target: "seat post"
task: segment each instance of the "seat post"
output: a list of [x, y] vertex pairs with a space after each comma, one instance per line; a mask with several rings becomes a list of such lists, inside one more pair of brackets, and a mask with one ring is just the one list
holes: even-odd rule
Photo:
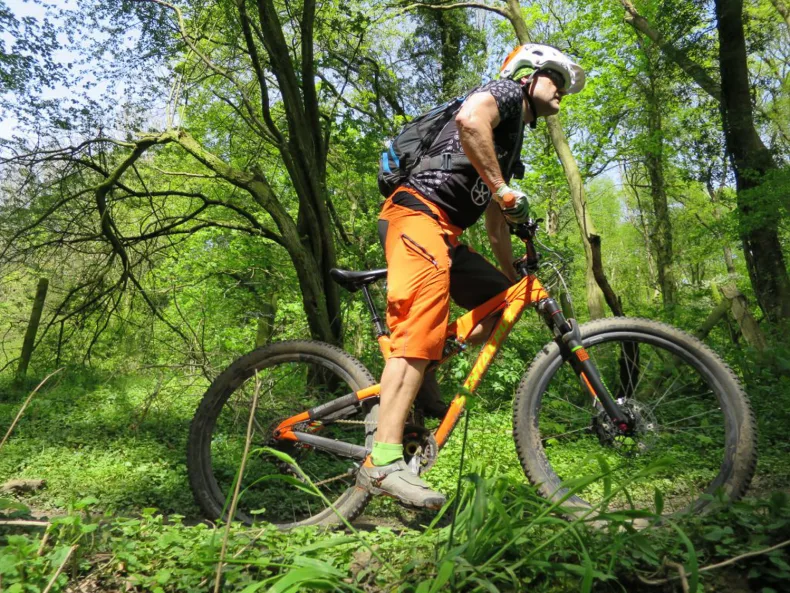
[[367, 285], [362, 287], [366, 302], [372, 317], [373, 322], [376, 327], [377, 338], [384, 335], [388, 335], [388, 331], [386, 325], [380, 316], [376, 308], [369, 291], [369, 287]]

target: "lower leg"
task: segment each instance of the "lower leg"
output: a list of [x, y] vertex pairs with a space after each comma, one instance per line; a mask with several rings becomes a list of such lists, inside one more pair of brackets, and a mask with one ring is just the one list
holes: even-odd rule
[[404, 459], [402, 442], [404, 426], [410, 407], [423, 378], [426, 367], [430, 361], [418, 359], [390, 358], [382, 375], [379, 418], [374, 444], [373, 453], [363, 464], [357, 476], [357, 485], [374, 494], [384, 494], [392, 496], [411, 506], [436, 509], [445, 504], [446, 498], [440, 493], [434, 491], [414, 473], [409, 468]]
[[403, 437], [403, 431], [410, 408], [423, 379], [424, 372], [430, 361], [421, 359], [392, 357], [388, 360], [382, 375], [381, 386], [379, 417], [375, 441], [380, 443], [401, 444]]
[[474, 345], [480, 344], [486, 341], [492, 332], [495, 325], [499, 320], [502, 314], [500, 313], [485, 320], [475, 327], [467, 339], [467, 343]]

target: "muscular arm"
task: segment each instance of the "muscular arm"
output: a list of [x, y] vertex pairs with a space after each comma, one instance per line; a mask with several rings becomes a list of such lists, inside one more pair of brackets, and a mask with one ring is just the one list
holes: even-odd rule
[[455, 119], [459, 134], [460, 141], [464, 152], [494, 195], [499, 187], [505, 183], [497, 158], [494, 147], [493, 130], [500, 122], [499, 110], [495, 98], [487, 91], [474, 94], [467, 98]]
[[516, 283], [517, 277], [513, 265], [514, 260], [513, 255], [511, 237], [508, 225], [498, 205], [494, 200], [490, 201], [485, 213], [485, 225], [494, 254], [499, 264], [501, 269], [511, 282]]

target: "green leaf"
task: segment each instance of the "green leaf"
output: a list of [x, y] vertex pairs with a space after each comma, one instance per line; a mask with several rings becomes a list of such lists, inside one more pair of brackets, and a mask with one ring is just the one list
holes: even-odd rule
[[254, 593], [264, 586], [269, 582], [267, 581], [259, 581], [261, 582], [252, 583], [243, 589], [240, 593]]
[[83, 498], [78, 501], [73, 505], [76, 510], [82, 510], [88, 507], [99, 503], [99, 501], [96, 497], [92, 496], [87, 497]]
[[351, 536], [342, 536], [318, 541], [307, 546], [301, 548], [296, 551], [296, 554], [300, 555], [310, 551], [323, 550], [350, 543], [359, 542], [359, 538]]
[[415, 591], [415, 593], [429, 593], [429, 588], [431, 584], [431, 581], [422, 581], [417, 587]]
[[449, 580], [453, 573], [454, 565], [453, 561], [444, 561], [440, 566], [437, 575], [432, 581], [430, 589], [427, 593], [438, 593]]
[[164, 585], [168, 583], [172, 575], [171, 571], [162, 569], [158, 571], [154, 577], [157, 583]]
[[687, 549], [687, 556], [689, 580], [689, 587], [690, 591], [697, 591], [699, 579], [698, 560], [694, 546], [684, 531], [672, 522], [672, 526], [678, 534], [681, 541]]
[[662, 515], [664, 507], [664, 500], [663, 493], [657, 488], [655, 488], [654, 493], [654, 499], [655, 511], [656, 515]]

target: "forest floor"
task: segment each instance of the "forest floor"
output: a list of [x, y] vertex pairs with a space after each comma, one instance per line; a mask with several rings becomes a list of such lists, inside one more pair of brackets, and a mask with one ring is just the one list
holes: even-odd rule
[[[501, 523], [493, 515], [475, 516], [474, 505], [462, 506], [454, 536], [463, 549], [448, 547], [450, 515], [431, 528], [431, 514], [409, 512], [387, 499], [376, 499], [353, 525], [359, 531], [327, 533], [308, 528], [284, 534], [273, 529], [235, 527], [229, 531], [225, 557], [232, 559], [223, 571], [223, 591], [251, 591], [277, 586], [278, 579], [290, 578], [298, 591], [319, 588], [331, 582], [346, 590], [438, 590], [453, 572], [461, 590], [520, 590], [528, 585], [531, 590], [681, 590], [683, 582], [671, 563], [683, 564], [703, 591], [784, 591], [790, 587], [790, 560], [784, 547], [711, 571], [695, 572], [696, 568], [780, 544], [790, 539], [790, 459], [786, 434], [787, 412], [774, 402], [755, 403], [761, 436], [757, 473], [747, 499], [707, 516], [680, 518], [674, 528], [655, 526], [639, 534], [621, 522], [602, 530], [560, 521], [534, 522], [536, 496], [526, 482], [513, 445], [511, 409], [474, 409], [470, 420], [465, 472], [483, 476], [476, 495], [507, 502], [511, 523]], [[203, 521], [193, 501], [186, 477], [185, 454], [188, 425], [203, 388], [171, 384], [157, 390], [151, 377], [111, 376], [76, 371], [63, 373], [37, 393], [0, 453], [0, 486], [12, 480], [44, 480], [40, 486], [0, 494], [0, 512], [9, 520], [40, 519], [50, 523], [46, 542], [41, 528], [1, 526], [0, 591], [42, 591], [60, 566], [65, 566], [49, 590], [108, 590], [199, 591], [210, 590], [225, 530]], [[456, 491], [461, 444], [461, 436], [454, 437], [425, 479], [448, 494]], [[28, 391], [7, 387], [0, 391], [0, 426], [5, 434]], [[660, 581], [668, 576], [676, 579], [660, 586], [646, 585], [643, 580]], [[533, 510], [514, 517], [513, 504]], [[523, 525], [526, 536], [513, 535], [514, 525]], [[498, 559], [496, 549], [513, 548]], [[418, 588], [422, 582], [438, 588]], [[557, 539], [551, 547], [540, 544]]]

